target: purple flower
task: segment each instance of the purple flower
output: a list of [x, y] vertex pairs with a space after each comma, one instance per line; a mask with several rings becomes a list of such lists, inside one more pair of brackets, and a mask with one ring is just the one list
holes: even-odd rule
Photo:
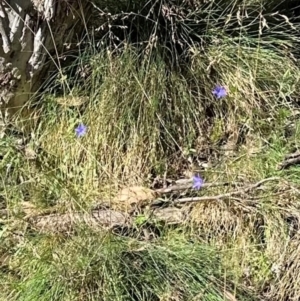
[[204, 180], [199, 176], [194, 176], [193, 179], [193, 186], [192, 188], [199, 190], [203, 185], [204, 184]]
[[215, 96], [219, 99], [224, 97], [227, 96], [227, 92], [225, 88], [226, 87], [223, 87], [219, 85], [218, 84], [212, 92], [214, 96]]
[[82, 124], [79, 124], [75, 130], [76, 135], [77, 137], [81, 137], [85, 135], [87, 130], [87, 128], [84, 124], [80, 123]]

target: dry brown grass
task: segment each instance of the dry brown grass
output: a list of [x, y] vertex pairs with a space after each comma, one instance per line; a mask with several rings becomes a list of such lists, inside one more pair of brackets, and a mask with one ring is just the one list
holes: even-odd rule
[[[94, 300], [100, 296], [105, 300], [139, 300], [188, 300], [202, 298], [221, 301], [236, 290], [238, 300], [256, 300], [284, 301], [299, 296], [298, 255], [299, 194], [297, 187], [299, 181], [296, 168], [286, 171], [277, 171], [276, 166], [282, 160], [283, 154], [299, 140], [299, 126], [297, 122], [292, 137], [286, 137], [284, 127], [300, 94], [299, 86], [300, 74], [299, 67], [287, 50], [294, 48], [274, 33], [267, 36], [288, 49], [277, 48], [264, 36], [255, 36], [241, 33], [236, 37], [225, 31], [214, 30], [226, 16], [222, 13], [221, 18], [207, 28], [206, 37], [210, 41], [202, 52], [194, 45], [189, 45], [184, 66], [180, 71], [169, 64], [158, 51], [144, 52], [132, 46], [120, 47], [115, 51], [87, 51], [84, 63], [90, 66], [87, 78], [76, 80], [67, 77], [79, 66], [72, 66], [66, 79], [73, 83], [84, 96], [82, 104], [74, 98], [46, 95], [38, 109], [40, 114], [30, 135], [24, 138], [8, 130], [1, 142], [1, 185], [0, 204], [7, 209], [14, 223], [1, 223], [1, 254], [9, 251], [13, 261], [1, 271], [3, 275], [4, 299], [31, 301], [42, 297], [46, 300]], [[114, 236], [106, 232], [100, 234], [85, 226], [69, 238], [38, 233], [19, 220], [22, 216], [18, 210], [24, 202], [31, 202], [39, 209], [55, 209], [70, 216], [75, 211], [86, 212], [96, 203], [112, 199], [123, 186], [142, 185], [148, 187], [156, 180], [160, 184], [167, 178], [176, 179], [199, 172], [206, 182], [235, 182], [245, 186], [268, 177], [280, 176], [282, 181], [269, 183], [246, 194], [217, 201], [212, 200], [190, 205], [190, 221], [181, 227], [164, 227], [156, 222], [148, 227], [155, 230], [157, 241], [139, 241], [146, 217], [142, 215], [134, 233]], [[225, 186], [199, 190], [199, 197], [225, 193], [235, 188]], [[227, 86], [228, 96], [223, 99], [214, 99], [212, 91], [216, 84]], [[74, 129], [81, 122], [88, 127], [87, 134], [80, 139], [75, 136]], [[207, 254], [202, 248], [203, 243], [216, 251], [216, 255]], [[287, 31], [289, 38], [296, 43], [291, 32]], [[180, 290], [171, 289], [180, 282]], [[28, 148], [34, 156], [28, 157]], [[237, 23], [236, 19], [227, 28]], [[230, 145], [234, 151], [227, 151]]]

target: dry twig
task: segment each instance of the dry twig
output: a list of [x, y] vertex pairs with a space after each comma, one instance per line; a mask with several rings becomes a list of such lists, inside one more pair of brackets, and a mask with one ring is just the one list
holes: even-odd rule
[[[193, 180], [191, 179], [186, 179], [182, 180], [176, 181], [176, 184], [165, 188], [157, 189], [155, 191], [158, 195], [167, 194], [175, 191], [179, 191], [184, 190], [191, 189], [193, 185]], [[237, 183], [223, 182], [218, 182], [214, 183], [204, 183], [202, 187], [205, 188], [215, 187], [224, 186], [235, 186], [239, 185]]]
[[280, 170], [285, 169], [291, 166], [292, 165], [300, 164], [300, 151], [296, 151], [296, 152], [286, 155], [285, 158], [281, 164], [279, 164], [278, 169]]
[[211, 200], [219, 200], [227, 198], [233, 197], [244, 194], [256, 188], [257, 188], [266, 182], [273, 181], [277, 181], [281, 179], [278, 177], [270, 177], [272, 178], [267, 178], [260, 181], [247, 187], [238, 190], [223, 194], [221, 194], [214, 196], [193, 197], [181, 198], [174, 201], [174, 203], [176, 203], [197, 202]]

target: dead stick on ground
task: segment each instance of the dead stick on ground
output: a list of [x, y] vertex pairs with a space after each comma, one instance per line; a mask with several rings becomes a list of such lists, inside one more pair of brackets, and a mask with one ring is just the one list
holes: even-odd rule
[[256, 183], [242, 189], [241, 189], [227, 193], [214, 196], [193, 197], [184, 198], [181, 198], [173, 201], [175, 202], [173, 203], [178, 203], [195, 202], [211, 200], [220, 200], [222, 199], [231, 197], [246, 193], [251, 190], [256, 188], [260, 186], [266, 182], [273, 181], [277, 181], [281, 179], [278, 177], [270, 177], [272, 178], [267, 178], [260, 181]]
[[[166, 188], [156, 189], [155, 192], [160, 195], [182, 190], [191, 189], [193, 186], [193, 181], [189, 179], [182, 183], [179, 183]], [[204, 183], [202, 187], [205, 188], [215, 187], [224, 186], [236, 186], [239, 184], [235, 183], [225, 182], [221, 183], [217, 182], [215, 183]]]
[[[132, 225], [133, 221], [131, 216], [122, 212], [107, 209], [105, 210], [94, 210], [90, 213], [82, 213], [78, 212], [63, 214], [54, 214], [43, 216], [31, 216], [28, 221], [41, 230], [69, 232], [72, 229], [74, 224], [84, 222], [91, 226], [98, 226], [106, 228], [110, 228], [116, 226], [128, 226]], [[242, 189], [235, 190], [235, 191], [215, 196], [210, 196], [186, 198], [182, 198], [174, 201], [174, 203], [196, 202], [210, 200], [220, 200], [226, 198], [232, 197], [236, 200], [238, 195], [241, 195], [246, 193], [253, 189], [257, 188], [265, 183], [269, 181], [279, 181], [280, 177], [273, 177], [264, 179], [254, 184], [247, 186]], [[184, 220], [184, 214], [179, 208], [162, 208], [153, 211], [155, 218], [170, 224], [179, 223]]]
[[[93, 228], [101, 228], [107, 230], [120, 227], [133, 227], [135, 218], [123, 212], [107, 209], [105, 210], [94, 210], [90, 213], [75, 212], [63, 214], [55, 214], [43, 216], [38, 216], [30, 217], [27, 221], [35, 228], [42, 232], [59, 232], [70, 233], [74, 230], [74, 226], [83, 223]], [[183, 209], [175, 208], [161, 208], [153, 211], [152, 216], [156, 220], [171, 225], [183, 223], [185, 219], [185, 214]]]
[[278, 169], [279, 170], [281, 170], [290, 167], [291, 165], [295, 165], [300, 163], [300, 151], [296, 151], [296, 152], [286, 155], [285, 158], [281, 164], [279, 164]]

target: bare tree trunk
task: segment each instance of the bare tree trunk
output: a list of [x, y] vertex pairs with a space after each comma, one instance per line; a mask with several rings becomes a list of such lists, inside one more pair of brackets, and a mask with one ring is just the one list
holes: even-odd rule
[[59, 67], [58, 59], [64, 51], [66, 46], [74, 40], [74, 35], [81, 32], [79, 31], [85, 28], [82, 24], [83, 17], [82, 12], [86, 13], [88, 1], [84, 0], [0, 0], [0, 33], [1, 37], [0, 52], [0, 106], [2, 113], [4, 108], [9, 108], [10, 113], [14, 113], [20, 109], [39, 88], [49, 68]]

